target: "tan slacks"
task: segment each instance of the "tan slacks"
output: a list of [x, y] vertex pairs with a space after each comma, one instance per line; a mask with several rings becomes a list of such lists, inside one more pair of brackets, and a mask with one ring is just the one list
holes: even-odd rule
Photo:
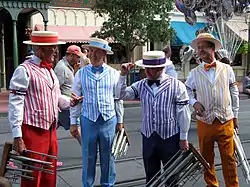
[[204, 178], [207, 184], [207, 187], [217, 187], [219, 186], [215, 171], [214, 162], [214, 143], [217, 142], [221, 158], [223, 174], [225, 182], [226, 187], [239, 187], [237, 172], [236, 160], [234, 154], [234, 142], [233, 138], [234, 132], [234, 127], [233, 120], [230, 120], [222, 124], [217, 118], [212, 124], [207, 124], [201, 121], [197, 120], [197, 130], [200, 148], [200, 151], [202, 155], [210, 165], [210, 169], [204, 172]]

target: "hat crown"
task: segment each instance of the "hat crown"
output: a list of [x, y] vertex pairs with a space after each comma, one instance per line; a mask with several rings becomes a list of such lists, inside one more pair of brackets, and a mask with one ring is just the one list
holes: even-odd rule
[[150, 51], [143, 53], [143, 63], [144, 65], [148, 65], [153, 66], [162, 65], [166, 63], [165, 53], [162, 51]]
[[199, 38], [205, 38], [212, 39], [210, 38], [215, 39], [215, 38], [212, 34], [208, 33], [201, 33], [196, 37]]
[[101, 43], [105, 45], [108, 45], [108, 42], [105, 40], [98, 38], [94, 37], [96, 38], [90, 38], [90, 42], [89, 40], [90, 44], [92, 42], [96, 42]]
[[31, 34], [31, 36], [39, 36], [43, 37], [44, 35], [44, 37], [51, 36], [58, 36], [58, 33], [57, 32], [47, 31], [33, 31]]
[[150, 51], [143, 53], [143, 59], [148, 60], [155, 60], [165, 58], [165, 53], [162, 51]]
[[57, 39], [59, 39], [58, 34], [58, 32], [48, 31], [33, 31], [31, 34], [31, 40], [29, 41], [25, 41], [22, 43], [33, 45], [55, 45], [64, 44], [67, 42], [62, 42]]
[[103, 50], [107, 52], [107, 54], [113, 54], [111, 47], [107, 41], [99, 38], [91, 38], [89, 42], [88, 41], [89, 45], [87, 45], [88, 47], [97, 48]]

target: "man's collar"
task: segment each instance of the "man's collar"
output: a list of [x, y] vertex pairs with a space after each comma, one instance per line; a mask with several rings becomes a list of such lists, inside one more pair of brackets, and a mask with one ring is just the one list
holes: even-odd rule
[[[209, 63], [207, 63], [203, 61], [202, 62], [201, 64], [200, 64], [203, 68], [205, 64], [209, 64]], [[210, 63], [211, 64], [217, 61], [218, 60], [215, 60], [211, 63]]]
[[66, 66], [68, 67], [73, 71], [74, 71], [74, 67], [71, 66], [67, 60], [66, 57], [63, 57], [63, 60]]
[[[100, 66], [98, 67], [103, 67], [103, 68], [107, 66], [107, 65], [108, 64], [104, 63]], [[95, 67], [92, 65], [91, 63], [91, 67]]]
[[164, 72], [155, 80], [160, 80], [160, 83], [162, 83], [162, 82], [168, 75]]
[[42, 61], [40, 58], [34, 55], [33, 54], [31, 58], [33, 63], [39, 66], [41, 61]]
[[71, 67], [69, 63], [66, 58], [67, 57], [63, 57], [63, 62], [64, 60], [65, 65]]

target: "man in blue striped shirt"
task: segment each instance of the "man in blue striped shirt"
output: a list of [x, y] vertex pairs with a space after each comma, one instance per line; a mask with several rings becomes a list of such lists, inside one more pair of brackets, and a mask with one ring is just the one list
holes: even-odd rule
[[[126, 82], [126, 77], [131, 67], [129, 63], [121, 65], [121, 75], [118, 82], [117, 91], [117, 95], [119, 95], [121, 99], [129, 100], [130, 99], [140, 99], [142, 108], [142, 127], [143, 151], [143, 157], [147, 184], [161, 168], [161, 163], [166, 164], [169, 160], [180, 148], [184, 150], [188, 149], [188, 132], [190, 124], [190, 113], [188, 105], [189, 99], [185, 85], [180, 81], [164, 73], [164, 67], [170, 64], [172, 62], [166, 59], [164, 52], [160, 51], [150, 51], [143, 54], [143, 60], [139, 60], [134, 64], [145, 68], [146, 78], [132, 84], [131, 86], [127, 87]], [[171, 180], [166, 184], [170, 185], [172, 182]], [[170, 186], [174, 186], [177, 184], [173, 184]]]
[[113, 54], [111, 48], [105, 40], [96, 38], [92, 38], [88, 46], [90, 50], [90, 56], [91, 64], [88, 65], [82, 68], [76, 73], [74, 82], [72, 88], [72, 92], [78, 96], [83, 95], [83, 100], [82, 104], [71, 108], [70, 115], [71, 113], [71, 134], [75, 137], [79, 136], [76, 120], [81, 115], [81, 126], [82, 148], [82, 161], [83, 165], [82, 178], [82, 187], [92, 187], [95, 180], [95, 175], [98, 146], [100, 152], [101, 174], [101, 178], [100, 182], [102, 187], [114, 187], [116, 175], [115, 170], [114, 156], [112, 154], [112, 145], [115, 135], [116, 129], [120, 130], [123, 126], [123, 105], [122, 101], [114, 99], [116, 98], [115, 92], [119, 77], [119, 72], [111, 67], [104, 63], [105, 58], [107, 54]]

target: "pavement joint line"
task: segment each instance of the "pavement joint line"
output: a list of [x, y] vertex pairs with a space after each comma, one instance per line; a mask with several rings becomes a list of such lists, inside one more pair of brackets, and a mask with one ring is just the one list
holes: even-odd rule
[[[135, 161], [137, 162], [138, 160], [142, 160], [142, 157], [140, 156], [136, 156], [138, 157], [130, 157], [116, 160], [115, 162], [116, 164], [118, 163], [122, 163], [131, 161]], [[73, 169], [75, 170], [76, 169], [82, 168], [82, 164], [80, 164], [76, 165], [63, 167], [57, 169], [58, 172], [67, 171]], [[99, 162], [95, 165], [98, 166], [100, 165], [100, 162]]]
[[68, 187], [74, 187], [68, 183], [61, 175], [57, 173], [57, 175], [64, 183], [68, 185]]

